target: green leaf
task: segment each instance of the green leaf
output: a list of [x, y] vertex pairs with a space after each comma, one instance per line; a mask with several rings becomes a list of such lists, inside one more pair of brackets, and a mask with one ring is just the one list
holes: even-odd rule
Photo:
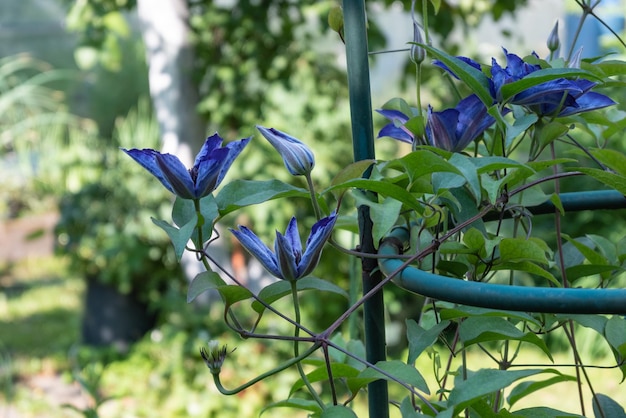
[[469, 228], [463, 236], [463, 243], [470, 249], [475, 253], [478, 254], [484, 253], [485, 245], [485, 241], [486, 243], [485, 237], [482, 232], [479, 231], [475, 228]]
[[[470, 195], [468, 190], [464, 188], [459, 189], [452, 189], [450, 192], [451, 197], [453, 197], [456, 202], [455, 202], [447, 197], [441, 197], [442, 202], [449, 202], [447, 206], [450, 208], [455, 220], [455, 223], [458, 224], [476, 216], [479, 213], [475, 202]], [[478, 219], [465, 228], [464, 231], [470, 228], [475, 228], [486, 234], [486, 228], [482, 219]]]
[[352, 163], [340, 171], [333, 179], [330, 184], [331, 187], [337, 185], [341, 184], [353, 179], [358, 178], [362, 178], [365, 171], [375, 163], [375, 160], [363, 160]]
[[531, 408], [527, 408], [520, 410], [514, 412], [514, 417], [519, 417], [546, 418], [567, 418], [569, 417], [586, 418], [582, 416], [575, 414], [565, 412], [546, 407], [535, 407]]
[[601, 335], [604, 335], [604, 331], [608, 320], [606, 317], [599, 315], [590, 315], [574, 314], [566, 315], [560, 314], [556, 316], [560, 320], [572, 320], [580, 325], [594, 330]]
[[534, 171], [530, 167], [511, 159], [503, 157], [495, 156], [491, 156], [487, 157], [472, 158], [470, 161], [474, 164], [477, 169], [478, 174], [490, 173], [496, 171], [505, 169], [516, 168], [529, 170], [532, 174]]
[[[352, 378], [358, 376], [361, 371], [345, 363], [331, 363], [331, 372], [334, 379]], [[329, 380], [327, 365], [323, 362], [321, 366], [306, 374], [307, 380], [311, 383]], [[300, 377], [292, 386], [288, 395], [291, 396], [300, 389], [305, 386], [303, 381]]]
[[[563, 233], [563, 237], [576, 248], [591, 264], [598, 265], [610, 265], [609, 261], [601, 254], [595, 251], [589, 246], [582, 243], [583, 239], [573, 239]], [[591, 246], [593, 243], [589, 238], [584, 238], [585, 242], [590, 242]]]
[[584, 264], [582, 265], [577, 265], [572, 267], [566, 268], [566, 272], [567, 280], [572, 283], [578, 279], [585, 277], [596, 275], [609, 272], [618, 269], [622, 268], [610, 265], [600, 265]]
[[383, 237], [387, 235], [393, 226], [397, 223], [398, 217], [402, 207], [402, 203], [396, 199], [390, 198], [385, 198], [381, 204], [368, 199], [369, 196], [357, 193], [354, 196], [357, 206], [365, 205], [370, 208], [369, 215], [372, 221], [373, 226], [372, 231], [374, 242], [379, 242]]
[[546, 82], [562, 78], [569, 78], [580, 77], [590, 79], [595, 79], [602, 80], [589, 71], [573, 68], [545, 68], [534, 72], [517, 81], [503, 85], [500, 91], [502, 98], [502, 102], [506, 102], [519, 93], [530, 88]]
[[592, 149], [590, 151], [593, 156], [598, 159], [601, 163], [605, 165], [614, 171], [618, 174], [626, 177], [626, 156], [621, 152], [615, 150], [607, 149]]
[[252, 292], [245, 288], [241, 286], [237, 285], [225, 285], [217, 288], [224, 300], [227, 308], [236, 303], [240, 301], [248, 299], [254, 296], [253, 295]]
[[614, 418], [626, 418], [626, 413], [623, 407], [619, 405], [616, 401], [605, 395], [601, 394], [597, 394], [592, 404], [593, 409], [595, 418], [607, 417]]
[[507, 398], [509, 405], [512, 406], [521, 399], [537, 391], [555, 384], [558, 383], [568, 381], [577, 381], [576, 377], [562, 374], [555, 370], [554, 372], [556, 376], [540, 381], [526, 381], [521, 383], [512, 389], [511, 392]]
[[522, 261], [520, 262], [509, 262], [499, 263], [493, 266], [491, 270], [496, 271], [508, 270], [517, 271], [524, 271], [540, 277], [544, 278], [548, 280], [556, 287], [562, 287], [562, 285], [557, 278], [548, 271], [540, 266], [529, 261]]
[[[470, 373], [467, 379], [462, 381], [460, 377], [455, 378], [455, 384], [449, 395], [448, 402], [449, 406], [454, 406], [454, 411], [457, 413], [469, 406], [483, 396], [507, 387], [517, 380], [544, 372], [544, 370], [505, 370], [482, 369], [474, 373]], [[464, 375], [459, 372], [459, 376]]]
[[538, 120], [538, 116], [533, 113], [529, 113], [515, 119], [513, 125], [508, 125], [506, 133], [506, 140], [505, 142], [507, 146], [511, 144], [513, 140], [519, 135], [525, 131], [531, 126]]
[[197, 217], [194, 215], [188, 222], [179, 229], [162, 220], [151, 218], [153, 223], [165, 231], [168, 235], [174, 246], [176, 257], [179, 262], [187, 244], [189, 241], [195, 229], [197, 222]]
[[540, 144], [540, 150], [544, 149], [547, 146], [555, 140], [566, 134], [570, 129], [569, 125], [566, 125], [561, 122], [554, 121], [538, 125], [537, 126], [536, 137], [539, 138]]
[[272, 403], [267, 406], [261, 410], [260, 415], [262, 415], [267, 411], [274, 408], [280, 407], [284, 407], [297, 409], [310, 411], [314, 413], [321, 413], [322, 409], [316, 401], [312, 400], [296, 398], [291, 398], [289, 399], [280, 401]]
[[[329, 281], [314, 277], [305, 277], [296, 281], [297, 291], [308, 290], [315, 290], [329, 292], [338, 294], [348, 299], [349, 297], [346, 291]], [[280, 299], [285, 296], [291, 294], [291, 286], [289, 282], [285, 280], [279, 280], [265, 287], [259, 292], [258, 297], [262, 300], [271, 305], [275, 301]], [[257, 301], [252, 302], [252, 307], [257, 313], [261, 313], [266, 309], [263, 305]]]
[[489, 107], [493, 104], [494, 100], [490, 92], [490, 86], [488, 77], [479, 70], [473, 67], [456, 57], [448, 55], [448, 54], [431, 46], [423, 44], [418, 44], [443, 63], [478, 96], [485, 106]]
[[531, 161], [524, 164], [532, 170], [538, 172], [545, 169], [556, 165], [570, 163], [574, 163], [578, 161], [576, 159], [568, 158], [558, 158], [554, 159], [538, 161]]
[[[416, 368], [403, 362], [396, 360], [392, 360], [390, 361], [379, 361], [376, 366], [393, 377], [413, 386], [418, 389], [427, 394], [430, 394], [428, 387], [425, 380]], [[367, 368], [358, 375], [358, 379], [365, 379], [371, 381], [382, 379], [391, 381], [392, 379], [383, 374], [378, 371], [371, 368]]]
[[223, 187], [215, 198], [221, 217], [240, 208], [260, 203], [279, 198], [292, 197], [309, 197], [310, 195], [306, 189], [295, 187], [277, 180], [262, 181], [242, 180], [234, 180]]
[[400, 405], [400, 410], [402, 418], [424, 418], [428, 415], [421, 414], [416, 411], [411, 397], [407, 395], [402, 401]]
[[418, 179], [419, 177], [437, 172], [450, 172], [458, 174], [462, 174], [454, 165], [435, 153], [428, 150], [416, 150], [397, 160], [390, 161], [389, 166], [392, 167], [397, 166], [398, 163], [404, 167], [412, 182]]
[[206, 271], [197, 275], [191, 282], [188, 289], [187, 296], [187, 303], [191, 303], [196, 297], [208, 290], [212, 289], [216, 289], [220, 287], [225, 285], [225, 283], [218, 274], [212, 271]]
[[619, 60], [604, 60], [600, 62], [594, 63], [593, 67], [601, 70], [604, 76], [608, 77], [616, 75], [622, 75], [626, 74], [626, 62]]
[[626, 377], [626, 319], [620, 316], [612, 316], [607, 322], [604, 331], [605, 337], [612, 349], [617, 363], [620, 367], [623, 377], [622, 382]]
[[500, 251], [500, 258], [501, 262], [516, 262], [529, 261], [547, 265], [548, 261], [546, 253], [545, 243], [537, 238], [503, 238], [500, 243], [499, 247]]
[[541, 326], [541, 322], [529, 314], [522, 312], [513, 311], [495, 310], [484, 308], [468, 306], [458, 306], [456, 307], [443, 309], [440, 314], [442, 319], [451, 319], [471, 317], [504, 317], [530, 322], [537, 326]]
[[581, 167], [577, 167], [577, 170], [590, 176], [607, 186], [608, 186], [616, 190], [625, 195], [626, 195], [626, 176], [614, 173], [611, 173], [603, 170], [592, 168]]
[[434, 344], [437, 340], [440, 333], [451, 323], [448, 321], [442, 321], [436, 324], [428, 330], [426, 330], [419, 325], [416, 321], [409, 319], [406, 324], [407, 326], [407, 336], [409, 348], [409, 351], [407, 363], [412, 365], [422, 352], [428, 347]]
[[[213, 227], [215, 219], [218, 217], [219, 213], [213, 195], [208, 195], [199, 200], [200, 208], [200, 212], [203, 218], [202, 229], [202, 235], [205, 242], [210, 238], [213, 233]], [[183, 199], [177, 197], [174, 203], [172, 211], [172, 219], [177, 226], [185, 225], [191, 219], [195, 218], [196, 214], [195, 206], [193, 201], [189, 199]], [[197, 243], [197, 236], [193, 236], [192, 238], [195, 243], [200, 246], [205, 243]]]
[[327, 408], [322, 411], [320, 418], [358, 418], [355, 412], [351, 409], [345, 406], [341, 405], [334, 405]]
[[460, 171], [467, 181], [467, 185], [471, 193], [474, 197], [477, 203], [479, 203], [481, 198], [481, 190], [479, 177], [475, 165], [471, 160], [471, 159], [464, 155], [456, 152], [449, 160], [449, 163], [456, 167]]
[[544, 342], [538, 336], [531, 332], [525, 333], [510, 322], [502, 318], [496, 317], [469, 317], [459, 325], [459, 335], [461, 340], [468, 346], [472, 344], [490, 341], [499, 341], [510, 340], [527, 342], [538, 347], [552, 360], [550, 351]]
[[175, 224], [180, 227], [188, 223], [192, 219], [196, 216], [196, 213], [194, 205], [193, 200], [176, 197], [176, 198], [172, 207], [172, 219]]
[[325, 190], [324, 193], [330, 191], [341, 188], [357, 188], [374, 192], [379, 194], [382, 196], [391, 197], [401, 202], [408, 207], [420, 213], [423, 213], [423, 208], [414, 195], [410, 193], [405, 189], [394, 184], [378, 180], [360, 179], [354, 179], [331, 187]]

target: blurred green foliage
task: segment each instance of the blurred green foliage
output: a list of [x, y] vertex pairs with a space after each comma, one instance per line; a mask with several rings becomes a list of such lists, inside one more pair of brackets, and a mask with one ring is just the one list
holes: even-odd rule
[[141, 167], [128, 163], [126, 155], [119, 151], [119, 147], [138, 146], [144, 148], [158, 147], [159, 141], [158, 128], [145, 99], [134, 112], [117, 122], [111, 144], [94, 148], [83, 147], [81, 152], [75, 155], [76, 160], [69, 162], [74, 170], [92, 170], [92, 180], [87, 182], [77, 191], [69, 191], [61, 197], [59, 205], [60, 218], [55, 229], [58, 243], [57, 252], [69, 258], [71, 267], [76, 273], [113, 285], [122, 293], [133, 293], [144, 302], [159, 302], [170, 281], [183, 280], [168, 238], [151, 223], [151, 216], [167, 216], [172, 201], [169, 193], [151, 178], [143, 175]]

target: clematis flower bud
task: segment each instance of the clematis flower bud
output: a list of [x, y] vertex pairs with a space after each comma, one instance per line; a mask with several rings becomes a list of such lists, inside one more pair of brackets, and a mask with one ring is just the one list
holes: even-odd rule
[[257, 125], [257, 128], [261, 133], [281, 155], [285, 165], [289, 172], [294, 176], [301, 175], [308, 175], [312, 170], [315, 164], [314, 156], [310, 148], [297, 139], [285, 133], [273, 128], [267, 128]]
[[547, 45], [548, 49], [552, 52], [555, 52], [560, 46], [560, 41], [558, 31], [558, 21], [557, 21], [549, 36], [547, 41]]
[[222, 366], [226, 358], [229, 353], [226, 346], [220, 346], [218, 341], [213, 340], [209, 342], [209, 350], [205, 349], [204, 347], [200, 348], [200, 353], [207, 366], [212, 374], [219, 374]]
[[[426, 56], [426, 52], [423, 48], [416, 44], [412, 44], [410, 52], [410, 57], [412, 61], [416, 64], [421, 64], [424, 60]], [[420, 28], [417, 22], [413, 21], [414, 34], [413, 41], [414, 43], [418, 43], [420, 44], [424, 43]]]

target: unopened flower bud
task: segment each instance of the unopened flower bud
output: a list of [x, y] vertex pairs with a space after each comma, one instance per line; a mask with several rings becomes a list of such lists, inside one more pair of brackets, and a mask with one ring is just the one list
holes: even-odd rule
[[285, 166], [292, 175], [308, 175], [312, 170], [315, 164], [314, 156], [310, 148], [297, 139], [285, 133], [273, 128], [267, 128], [257, 125], [257, 128], [262, 134], [274, 147], [282, 156]]
[[583, 49], [582, 45], [573, 55], [569, 62], [567, 67], [570, 68], [574, 68], [578, 69], [580, 68]]
[[218, 341], [213, 340], [209, 342], [209, 350], [205, 349], [204, 347], [200, 348], [200, 353], [207, 366], [212, 374], [219, 374], [222, 366], [226, 358], [229, 353], [227, 350], [227, 346], [220, 346]]
[[416, 21], [413, 21], [414, 34], [413, 43], [411, 47], [410, 53], [410, 57], [413, 62], [417, 64], [421, 64], [424, 60], [426, 56], [426, 51], [420, 46], [415, 44], [423, 44], [424, 42], [419, 25]]
[[558, 31], [558, 21], [557, 21], [549, 36], [547, 41], [547, 45], [548, 49], [552, 52], [554, 52], [558, 49], [560, 45], [560, 41]]

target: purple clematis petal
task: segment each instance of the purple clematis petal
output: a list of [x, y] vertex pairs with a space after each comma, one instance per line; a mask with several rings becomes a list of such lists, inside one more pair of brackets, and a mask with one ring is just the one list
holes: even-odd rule
[[[459, 102], [456, 107], [459, 111], [458, 121], [456, 133], [457, 141], [454, 151], [458, 152], [464, 149], [484, 132], [488, 128], [495, 123], [495, 118], [488, 114], [486, 106], [482, 102], [476, 95], [471, 95]], [[507, 114], [509, 110], [505, 109], [502, 114]]]
[[231, 229], [231, 231], [247, 251], [251, 254], [273, 275], [277, 277], [281, 277], [281, 273], [275, 255], [251, 230], [244, 226], [239, 226], [238, 230]]
[[307, 240], [305, 253], [303, 254], [298, 267], [299, 276], [303, 277], [308, 275], [312, 272], [319, 262], [324, 244], [329, 239], [335, 224], [337, 217], [336, 213], [334, 211], [330, 216], [322, 219], [312, 226], [312, 230]]
[[392, 122], [385, 125], [380, 131], [377, 138], [385, 137], [389, 137], [408, 143], [414, 143], [414, 137], [412, 133], [402, 126], [410, 119], [405, 114], [398, 110], [380, 109], [375, 110]]
[[[495, 122], [495, 118], [488, 114], [487, 109], [479, 98], [475, 95], [471, 95], [463, 99], [454, 109], [447, 109], [441, 112], [434, 112], [429, 105], [428, 111], [426, 129], [426, 135], [430, 144], [439, 148], [452, 152], [460, 152], [465, 148]], [[509, 112], [505, 109], [504, 114]]]
[[170, 192], [175, 193], [174, 189], [167, 178], [166, 178], [157, 162], [156, 156], [161, 154], [151, 149], [145, 149], [141, 150], [137, 149], [132, 149], [130, 150], [122, 150], [125, 152], [157, 178]]
[[193, 166], [189, 171], [176, 156], [169, 154], [164, 154], [151, 149], [137, 150], [139, 149], [121, 149], [151, 173], [171, 192], [184, 199], [199, 199], [212, 193], [219, 185], [234, 160], [252, 138], [250, 137], [231, 143], [221, 148], [222, 138], [216, 133], [206, 140], [196, 158]]
[[293, 281], [310, 274], [317, 265], [324, 245], [331, 235], [337, 216], [334, 211], [330, 216], [322, 219], [314, 224], [306, 243], [306, 249], [303, 255], [299, 234], [297, 230], [297, 222], [295, 217], [291, 219], [284, 236], [277, 231], [273, 253], [267, 246], [261, 242], [257, 236], [247, 228], [239, 225], [239, 230], [231, 230], [247, 251], [259, 260], [264, 267], [273, 275], [280, 279]]
[[[277, 262], [283, 279], [291, 281], [299, 279], [298, 268], [299, 257], [300, 253], [296, 254], [292, 245], [292, 242], [289, 236], [285, 236], [276, 231], [275, 251]], [[297, 236], [297, 242], [299, 242], [299, 236]], [[291, 224], [295, 218], [292, 218]]]
[[617, 103], [605, 95], [595, 92], [587, 92], [576, 99], [576, 106], [569, 106], [564, 108], [560, 111], [558, 116], [568, 116], [580, 113], [598, 109], [610, 106]]
[[156, 153], [155, 158], [158, 166], [161, 170], [162, 174], [166, 178], [173, 189], [175, 194], [186, 199], [193, 199], [195, 196], [195, 184], [191, 174], [176, 156], [169, 154], [164, 154]]

